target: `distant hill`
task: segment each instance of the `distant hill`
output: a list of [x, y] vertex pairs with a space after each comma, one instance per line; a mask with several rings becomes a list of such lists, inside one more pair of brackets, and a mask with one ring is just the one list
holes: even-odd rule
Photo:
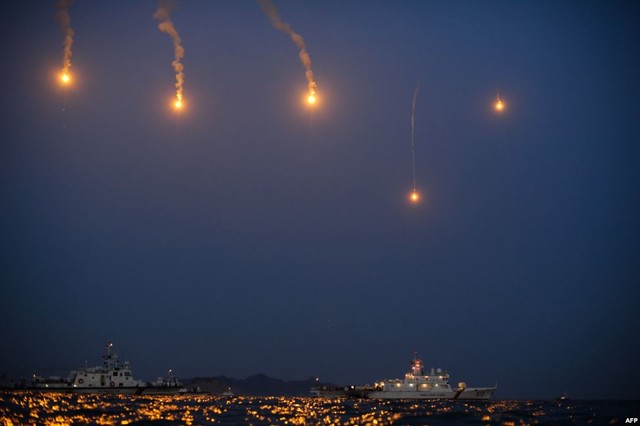
[[314, 376], [304, 380], [288, 381], [269, 377], [263, 374], [256, 374], [243, 379], [235, 379], [224, 376], [206, 377], [198, 377], [180, 380], [190, 391], [199, 387], [201, 391], [216, 394], [220, 394], [230, 388], [236, 395], [259, 396], [310, 396], [310, 387], [320, 385], [334, 386], [333, 384], [321, 382], [317, 382]]

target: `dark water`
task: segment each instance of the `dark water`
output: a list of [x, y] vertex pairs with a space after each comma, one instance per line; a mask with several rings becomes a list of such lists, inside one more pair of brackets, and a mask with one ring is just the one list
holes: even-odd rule
[[396, 401], [342, 400], [284, 397], [233, 397], [228, 399], [206, 395], [153, 396], [75, 395], [21, 392], [11, 393], [0, 393], [0, 416], [2, 425], [95, 425], [160, 425], [251, 424], [255, 425], [282, 424], [302, 425], [308, 424], [373, 425], [534, 425], [592, 424], [597, 425], [626, 424], [627, 418], [640, 418], [640, 401], [566, 401], [561, 404], [551, 401], [488, 401], [484, 402], [444, 401]]

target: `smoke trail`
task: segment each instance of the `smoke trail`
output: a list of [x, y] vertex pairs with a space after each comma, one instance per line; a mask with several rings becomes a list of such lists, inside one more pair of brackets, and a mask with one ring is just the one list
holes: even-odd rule
[[316, 85], [312, 69], [310, 57], [306, 49], [303, 37], [296, 33], [292, 28], [290, 24], [282, 21], [278, 15], [275, 5], [269, 0], [257, 0], [258, 3], [271, 22], [274, 27], [290, 36], [291, 40], [295, 43], [299, 50], [299, 57], [301, 62], [305, 68], [305, 74], [308, 84], [309, 95], [311, 96], [315, 95], [315, 91]]
[[411, 143], [412, 155], [413, 177], [413, 188], [414, 194], [416, 191], [416, 177], [415, 154], [415, 143], [414, 139], [415, 133], [415, 115], [416, 101], [419, 90], [419, 83], [417, 83], [413, 95], [412, 105], [411, 120]]
[[176, 81], [175, 85], [176, 89], [176, 95], [177, 101], [176, 106], [180, 106], [183, 97], [184, 75], [184, 66], [181, 61], [184, 57], [184, 49], [182, 45], [182, 41], [170, 18], [170, 14], [173, 9], [175, 9], [175, 3], [168, 0], [159, 0], [158, 4], [158, 8], [154, 14], [154, 18], [160, 21], [158, 28], [159, 30], [168, 34], [171, 38], [173, 42], [175, 59], [172, 61], [172, 65], [176, 74]]
[[55, 19], [58, 23], [64, 35], [64, 42], [63, 67], [62, 72], [64, 76], [68, 76], [71, 65], [72, 49], [74, 33], [73, 29], [71, 27], [71, 20], [68, 9], [72, 3], [72, 0], [59, 0], [57, 3], [57, 9], [55, 15]]

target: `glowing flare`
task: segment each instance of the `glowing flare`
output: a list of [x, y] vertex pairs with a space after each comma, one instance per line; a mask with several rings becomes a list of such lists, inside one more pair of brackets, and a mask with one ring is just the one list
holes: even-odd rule
[[174, 104], [175, 108], [177, 109], [181, 109], [183, 105], [181, 100], [176, 100]]
[[67, 73], [63, 73], [60, 78], [61, 78], [62, 83], [67, 84], [69, 83], [71, 78], [69, 74]]
[[317, 100], [316, 96], [313, 93], [308, 96], [307, 101], [310, 104], [315, 104]]
[[414, 203], [416, 203], [419, 201], [420, 197], [418, 193], [414, 190], [410, 195], [410, 201]]
[[494, 107], [496, 111], [500, 112], [504, 110], [505, 106], [504, 102], [498, 97], [497, 97], [495, 102]]

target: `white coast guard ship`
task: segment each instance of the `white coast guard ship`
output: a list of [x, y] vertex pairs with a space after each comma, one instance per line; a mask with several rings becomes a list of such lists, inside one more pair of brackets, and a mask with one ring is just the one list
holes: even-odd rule
[[424, 375], [423, 370], [423, 363], [415, 354], [411, 364], [411, 370], [405, 374], [404, 379], [397, 379], [385, 380], [375, 384], [373, 391], [367, 393], [367, 398], [378, 399], [465, 399], [488, 400], [496, 390], [498, 387], [472, 388], [467, 387], [465, 383], [459, 383], [457, 389], [453, 389], [449, 383], [449, 373], [440, 369], [432, 369], [428, 375]]
[[178, 394], [182, 389], [182, 385], [174, 378], [170, 370], [169, 378], [165, 380], [159, 379], [151, 384], [133, 378], [129, 362], [119, 363], [117, 354], [113, 349], [113, 344], [109, 343], [103, 356], [103, 366], [86, 367], [70, 372], [66, 378], [54, 376], [46, 378], [34, 374], [31, 389], [39, 391], [54, 392], [85, 393], [143, 394]]

